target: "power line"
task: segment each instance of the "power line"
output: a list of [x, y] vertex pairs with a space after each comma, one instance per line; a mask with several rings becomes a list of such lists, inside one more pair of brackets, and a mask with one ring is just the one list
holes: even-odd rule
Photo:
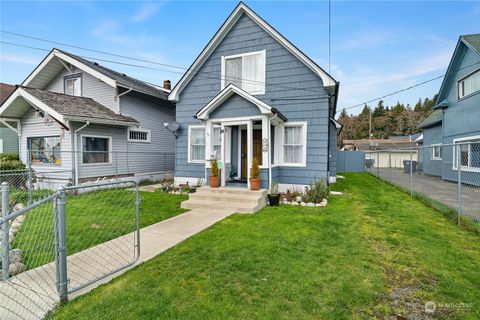
[[345, 108], [341, 108], [343, 109], [336, 112], [339, 113], [343, 111], [343, 110], [347, 110], [371, 103], [399, 93], [406, 91], [425, 84], [439, 79], [445, 77], [449, 74], [468, 68], [469, 68], [478, 64], [480, 64], [480, 62], [477, 62], [455, 70], [451, 72], [448, 72], [443, 75], [438, 76], [421, 82], [411, 86], [401, 89], [374, 99], [369, 100], [352, 106]]
[[[203, 72], [203, 76], [210, 74], [210, 79], [218, 79], [218, 74], [215, 73], [197, 69], [192, 69], [180, 66], [162, 63], [151, 60], [144, 59], [127, 56], [105, 51], [97, 50], [75, 45], [42, 38], [18, 33], [1, 29], [0, 32], [20, 37], [69, 47], [112, 56], [141, 62], [148, 63], [181, 70], [187, 71], [191, 70], [196, 72], [198, 74]], [[266, 85], [266, 82], [249, 79], [220, 76], [222, 80], [240, 81], [252, 84]], [[302, 91], [319, 93], [318, 90], [302, 88], [278, 84], [269, 84], [270, 86], [274, 86], [285, 89]], [[94, 60], [122, 64], [118, 62], [113, 62], [105, 59], [95, 58]], [[171, 70], [159, 69], [151, 69], [170, 72], [176, 73]], [[15, 44], [11, 42], [7, 44], [22, 46], [22, 45]], [[175, 72], [183, 75], [186, 72]], [[145, 69], [149, 67], [139, 66]], [[131, 66], [136, 66], [138, 65], [129, 65]], [[128, 66], [129, 64], [123, 64]]]

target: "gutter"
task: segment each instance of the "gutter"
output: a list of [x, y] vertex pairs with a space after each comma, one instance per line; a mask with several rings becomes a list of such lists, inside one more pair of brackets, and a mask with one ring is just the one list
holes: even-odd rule
[[78, 185], [78, 180], [79, 182], [78, 175], [78, 156], [76, 151], [77, 147], [77, 133], [84, 129], [86, 127], [90, 125], [90, 123], [88, 120], [83, 126], [78, 129], [74, 131], [74, 142], [73, 151], [75, 159], [74, 162], [75, 183], [75, 186]]

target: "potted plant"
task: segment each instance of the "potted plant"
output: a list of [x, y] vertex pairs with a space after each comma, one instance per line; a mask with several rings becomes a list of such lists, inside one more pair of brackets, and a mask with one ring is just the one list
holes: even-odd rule
[[211, 164], [210, 173], [210, 178], [209, 176], [210, 183], [210, 187], [213, 188], [218, 188], [220, 183], [219, 171], [217, 163], [217, 160], [213, 160]]
[[273, 182], [271, 188], [270, 193], [268, 196], [269, 205], [272, 206], [279, 206], [280, 196], [280, 195], [278, 192], [278, 184], [277, 182]]
[[260, 172], [258, 160], [257, 160], [255, 156], [253, 159], [252, 166], [250, 169], [250, 186], [251, 190], [259, 190], [260, 188], [261, 181], [259, 177], [260, 176]]

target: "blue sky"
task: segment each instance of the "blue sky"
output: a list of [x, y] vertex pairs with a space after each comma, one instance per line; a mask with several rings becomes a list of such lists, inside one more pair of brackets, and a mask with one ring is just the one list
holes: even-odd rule
[[[348, 107], [420, 82], [444, 73], [460, 34], [480, 33], [480, 2], [419, 1], [415, 2], [383, 1], [370, 2], [356, 1], [332, 1], [332, 47], [331, 74], [341, 82], [339, 108]], [[18, 2], [0, 1], [0, 21], [1, 29], [81, 46], [183, 67], [189, 66], [238, 3], [225, 1], [111, 2], [104, 1], [92, 2]], [[245, 1], [248, 5], [298, 47], [328, 71], [328, 4], [324, 1]], [[45, 56], [46, 52], [17, 47], [2, 43], [0, 49], [0, 82], [20, 83]], [[181, 76], [178, 69], [169, 69], [156, 65], [144, 65], [165, 70], [149, 70], [101, 62], [102, 64], [137, 78], [159, 84], [165, 79], [171, 79], [174, 84]], [[41, 48], [50, 49], [55, 46], [80, 55], [129, 63], [139, 63], [115, 57], [0, 33], [1, 40]], [[398, 101], [413, 104], [421, 97], [432, 97], [439, 90], [441, 79], [386, 99], [388, 105]], [[350, 110], [354, 113], [360, 112], [360, 108]]]

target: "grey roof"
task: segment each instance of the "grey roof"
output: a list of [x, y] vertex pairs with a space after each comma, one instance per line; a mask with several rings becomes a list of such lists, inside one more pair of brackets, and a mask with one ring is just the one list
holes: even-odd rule
[[168, 92], [157, 88], [155, 86], [113, 70], [103, 66], [95, 62], [92, 62], [73, 54], [56, 48], [58, 51], [63, 53], [95, 70], [116, 81], [118, 85], [138, 91], [147, 94], [164, 99], [164, 100], [168, 100]]
[[480, 34], [473, 34], [469, 35], [464, 35], [460, 37], [466, 42], [475, 50], [480, 54]]
[[442, 114], [443, 114], [442, 110], [436, 110], [420, 123], [418, 127], [421, 128], [423, 128], [435, 125], [442, 122]]
[[78, 120], [91, 121], [97, 123], [114, 123], [132, 125], [140, 124], [139, 122], [133, 118], [117, 114], [107, 107], [90, 98], [74, 96], [21, 86], [21, 88], [45, 104], [49, 107], [63, 116], [67, 119], [72, 120]]
[[415, 143], [413, 141], [405, 140], [398, 140], [378, 139], [374, 139], [370, 140], [366, 139], [360, 140], [354, 140], [354, 144], [357, 149], [361, 151], [380, 150], [407, 150], [410, 148], [415, 146]]

